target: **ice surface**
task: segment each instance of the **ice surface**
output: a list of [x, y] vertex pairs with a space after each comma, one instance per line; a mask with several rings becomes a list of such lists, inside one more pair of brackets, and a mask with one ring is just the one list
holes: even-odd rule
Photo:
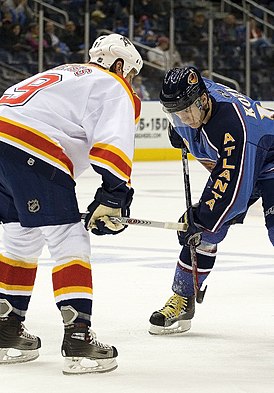
[[[223, 243], [219, 247], [219, 254], [213, 271], [207, 281], [208, 288], [203, 304], [198, 304], [191, 331], [183, 335], [160, 337], [150, 336], [147, 331], [151, 313], [162, 306], [170, 295], [174, 270], [180, 249], [175, 231], [132, 226], [118, 236], [98, 237], [92, 235], [94, 295], [94, 308], [93, 327], [100, 341], [117, 346], [119, 369], [109, 374], [77, 376], [63, 376], [61, 372], [63, 360], [60, 353], [63, 331], [61, 318], [54, 302], [51, 280], [51, 263], [46, 248], [40, 261], [36, 283], [26, 321], [29, 331], [40, 336], [42, 341], [39, 359], [31, 363], [0, 367], [0, 393], [73, 393], [77, 392], [106, 393], [167, 393], [172, 392], [201, 393], [274, 393], [274, 265], [273, 248], [269, 242], [264, 224], [260, 201], [251, 208], [244, 225], [234, 226]], [[176, 221], [185, 209], [181, 164], [176, 162], [165, 162], [135, 163], [132, 178], [135, 194], [131, 217], [164, 221]], [[93, 198], [94, 192], [100, 184], [100, 178], [90, 170], [79, 179], [77, 189], [80, 207], [83, 211]], [[191, 161], [190, 170], [193, 202], [197, 201], [208, 175], [198, 163]]]

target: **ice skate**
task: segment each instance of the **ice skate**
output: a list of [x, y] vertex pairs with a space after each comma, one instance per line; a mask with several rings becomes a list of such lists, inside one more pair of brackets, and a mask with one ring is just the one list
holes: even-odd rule
[[39, 355], [38, 347], [39, 349], [41, 346], [41, 342], [39, 337], [29, 334], [23, 324], [15, 316], [8, 316], [12, 310], [12, 307], [8, 301], [4, 299], [0, 299], [0, 364], [8, 364], [28, 362], [36, 359]]
[[102, 343], [97, 340], [95, 334], [86, 323], [74, 323], [78, 316], [78, 311], [71, 306], [61, 306], [61, 312], [65, 329], [61, 352], [64, 357], [65, 357], [63, 370], [63, 374], [76, 374], [99, 373], [109, 372], [115, 370], [118, 366], [115, 358], [119, 355], [116, 348]]
[[115, 370], [118, 366], [115, 358], [119, 355], [116, 348], [102, 343], [96, 340], [95, 333], [87, 325], [79, 323], [65, 326], [65, 333], [62, 348], [62, 354], [65, 358], [63, 372], [63, 374], [75, 374], [100, 373], [109, 372]]
[[185, 332], [189, 330], [191, 326], [191, 319], [193, 318], [195, 310], [195, 296], [187, 297], [183, 297], [176, 294], [170, 297], [163, 308], [153, 313], [150, 318], [150, 324], [149, 333], [153, 335], [159, 335], [176, 334]]

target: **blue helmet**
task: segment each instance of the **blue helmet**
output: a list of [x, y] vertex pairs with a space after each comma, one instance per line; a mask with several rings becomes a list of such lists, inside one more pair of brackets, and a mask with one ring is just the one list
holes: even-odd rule
[[191, 66], [192, 67], [178, 68], [174, 68], [169, 70], [166, 74], [163, 81], [162, 89], [160, 93], [160, 101], [164, 107], [164, 111], [171, 113], [174, 112], [178, 112], [188, 107], [194, 103], [204, 92], [207, 92], [207, 89], [203, 80], [199, 72], [196, 68]]

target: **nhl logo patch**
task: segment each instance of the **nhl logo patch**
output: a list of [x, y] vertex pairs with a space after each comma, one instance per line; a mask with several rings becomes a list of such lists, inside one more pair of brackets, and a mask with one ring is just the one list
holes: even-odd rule
[[40, 205], [38, 200], [36, 199], [32, 200], [29, 200], [27, 203], [29, 212], [34, 213], [38, 212], [40, 209]]

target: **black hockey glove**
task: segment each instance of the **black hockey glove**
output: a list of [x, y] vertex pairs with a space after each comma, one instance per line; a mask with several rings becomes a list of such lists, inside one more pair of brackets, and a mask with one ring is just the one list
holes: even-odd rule
[[168, 130], [168, 134], [171, 145], [175, 148], [177, 148], [181, 149], [185, 146], [184, 142], [182, 138], [176, 131], [169, 122]]
[[101, 187], [97, 191], [95, 195], [94, 200], [88, 207], [88, 212], [85, 218], [85, 227], [88, 231], [90, 228], [92, 233], [98, 235], [103, 235], [110, 234], [114, 235], [119, 233], [123, 231], [127, 226], [120, 223], [115, 223], [110, 220], [110, 217], [129, 217], [130, 213], [130, 209], [129, 208], [133, 198], [134, 190], [131, 188], [126, 195], [124, 199], [115, 197], [112, 193], [108, 192]]
[[[196, 247], [200, 245], [201, 241], [202, 231], [195, 223], [195, 221], [193, 224], [189, 224], [190, 220], [189, 219], [189, 209], [180, 217], [179, 222], [185, 223], [187, 227], [186, 231], [177, 231], [177, 234], [180, 245], [185, 246], [189, 246], [192, 242]], [[192, 206], [193, 211], [193, 215], [195, 211], [195, 206]]]

